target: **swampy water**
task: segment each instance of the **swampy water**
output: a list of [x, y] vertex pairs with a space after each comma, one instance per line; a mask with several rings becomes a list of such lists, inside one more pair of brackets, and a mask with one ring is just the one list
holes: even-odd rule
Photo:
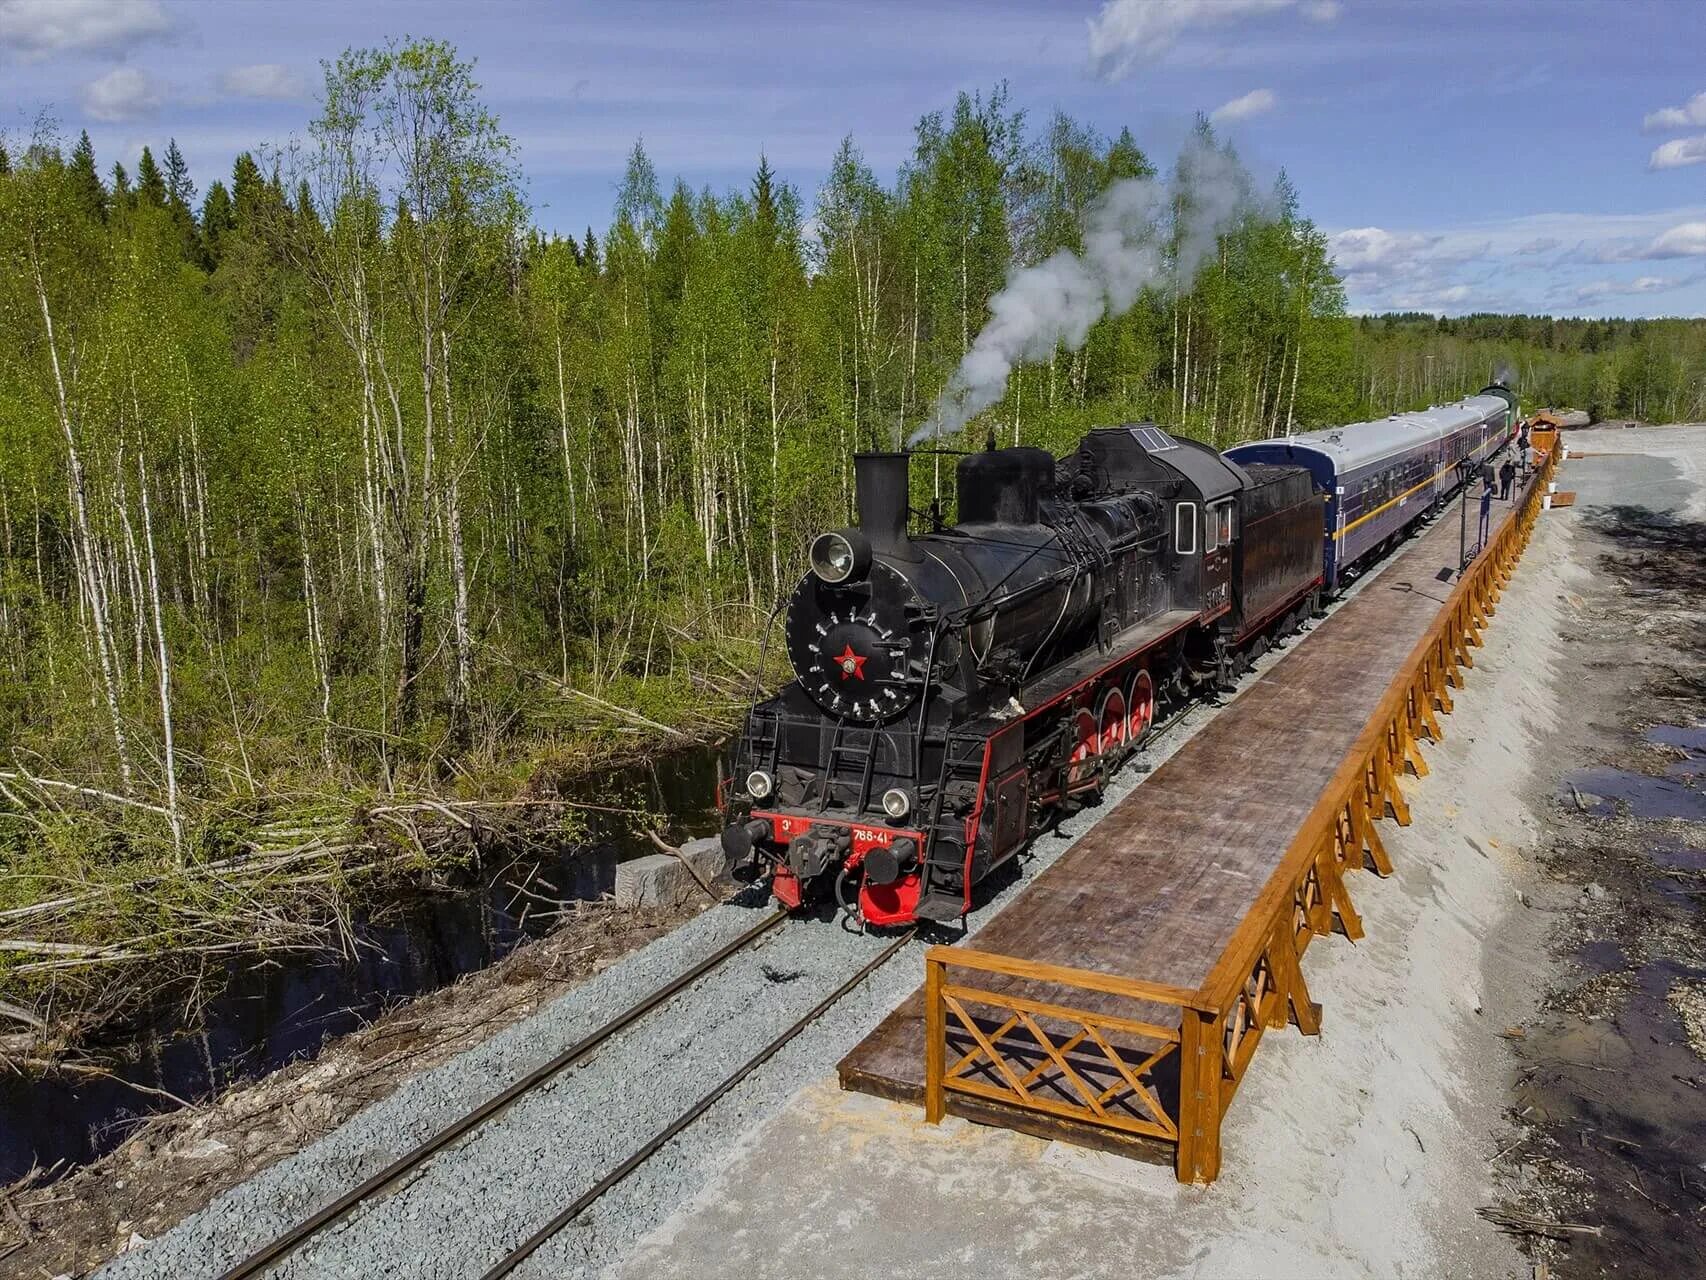
[[[403, 1000], [433, 991], [506, 955], [521, 941], [549, 930], [550, 917], [515, 886], [525, 883], [557, 900], [592, 900], [611, 890], [618, 861], [654, 851], [644, 831], [622, 814], [587, 811], [588, 836], [522, 862], [499, 856], [446, 891], [412, 892], [365, 905], [354, 920], [355, 959], [263, 958], [239, 965], [192, 1026], [182, 1018], [181, 992], [99, 1049], [116, 1078], [0, 1076], [0, 1185], [61, 1161], [61, 1171], [96, 1157], [123, 1141], [137, 1120], [174, 1104], [138, 1085], [193, 1102], [317, 1052], [327, 1040], [356, 1028]], [[637, 766], [619, 783], [605, 775], [567, 793], [586, 803], [668, 815], [670, 836], [683, 839], [713, 832], [716, 752], [708, 747]]]

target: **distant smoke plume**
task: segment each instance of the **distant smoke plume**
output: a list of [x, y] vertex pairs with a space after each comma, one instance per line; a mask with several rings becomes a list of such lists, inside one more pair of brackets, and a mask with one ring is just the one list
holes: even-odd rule
[[[1005, 287], [989, 301], [990, 317], [909, 445], [957, 432], [976, 414], [1001, 401], [1014, 366], [1046, 360], [1060, 345], [1076, 352], [1099, 319], [1126, 313], [1148, 285], [1188, 287], [1202, 263], [1214, 252], [1219, 236], [1257, 206], [1248, 174], [1232, 157], [1194, 140], [1180, 159], [1177, 181], [1171, 185], [1152, 179], [1128, 179], [1115, 184], [1089, 209], [1082, 255], [1062, 249], [1038, 264], [1011, 271]], [[1175, 229], [1167, 219], [1176, 197], [1180, 206], [1180, 223]], [[1175, 254], [1167, 254], [1169, 232], [1178, 236]]]

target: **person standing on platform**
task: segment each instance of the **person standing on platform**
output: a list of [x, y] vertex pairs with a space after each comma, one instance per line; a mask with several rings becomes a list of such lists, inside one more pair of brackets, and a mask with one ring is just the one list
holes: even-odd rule
[[1507, 500], [1511, 497], [1512, 489], [1517, 469], [1514, 460], [1507, 458], [1500, 468], [1499, 473], [1501, 484], [1500, 495], [1501, 499]]
[[1478, 548], [1486, 548], [1490, 535], [1490, 515], [1494, 489], [1491, 474], [1483, 476], [1484, 485], [1480, 498], [1480, 513], [1478, 543]]

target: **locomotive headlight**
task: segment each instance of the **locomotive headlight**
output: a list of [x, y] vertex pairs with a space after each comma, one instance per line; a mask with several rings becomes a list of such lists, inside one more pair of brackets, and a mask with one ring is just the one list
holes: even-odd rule
[[762, 770], [754, 770], [747, 776], [746, 787], [749, 795], [758, 800], [762, 800], [770, 796], [773, 789], [773, 780], [770, 774]]
[[809, 555], [812, 571], [822, 581], [832, 586], [863, 580], [869, 570], [871, 561], [871, 545], [864, 535], [855, 530], [841, 530], [822, 533], [812, 544]]
[[909, 792], [902, 788], [890, 788], [882, 795], [882, 804], [884, 811], [890, 819], [899, 820], [905, 818], [911, 810], [912, 798]]

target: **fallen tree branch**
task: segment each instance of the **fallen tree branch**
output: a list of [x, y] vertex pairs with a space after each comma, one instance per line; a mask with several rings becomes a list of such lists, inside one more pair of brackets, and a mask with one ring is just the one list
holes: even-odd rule
[[142, 810], [170, 819], [170, 811], [164, 807], [99, 789], [36, 776], [22, 770], [0, 770], [0, 781], [17, 782], [45, 789], [53, 789], [104, 801], [110, 803]]

